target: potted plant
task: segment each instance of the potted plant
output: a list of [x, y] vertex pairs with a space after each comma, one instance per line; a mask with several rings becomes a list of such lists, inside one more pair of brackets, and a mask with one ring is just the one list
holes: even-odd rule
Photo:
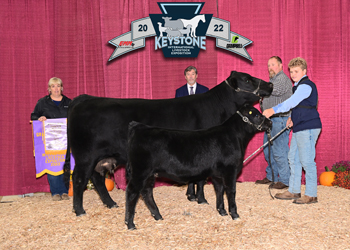
[[334, 180], [332, 184], [334, 186], [342, 187], [343, 188], [350, 189], [350, 161], [339, 161], [341, 162], [337, 162], [332, 166], [332, 170], [335, 174]]

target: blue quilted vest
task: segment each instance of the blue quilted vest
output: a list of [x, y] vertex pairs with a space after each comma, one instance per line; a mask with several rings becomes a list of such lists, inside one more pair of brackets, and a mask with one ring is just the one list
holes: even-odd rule
[[309, 85], [312, 89], [310, 96], [302, 101], [295, 107], [292, 110], [291, 118], [293, 122], [293, 132], [296, 132], [304, 130], [311, 129], [322, 128], [322, 126], [318, 111], [317, 110], [318, 94], [316, 86], [312, 81], [311, 82], [307, 76], [300, 80], [298, 85], [293, 87], [293, 94], [301, 84], [305, 84]]

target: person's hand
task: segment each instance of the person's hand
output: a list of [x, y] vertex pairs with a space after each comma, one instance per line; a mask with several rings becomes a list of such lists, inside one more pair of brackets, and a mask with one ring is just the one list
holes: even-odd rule
[[42, 122], [48, 119], [44, 116], [41, 116], [41, 118], [40, 116], [38, 120]]
[[289, 117], [287, 121], [286, 126], [289, 128], [293, 127], [293, 123], [291, 119], [291, 117]]
[[274, 111], [271, 107], [270, 109], [267, 109], [263, 111], [263, 115], [268, 118], [269, 118], [274, 114], [276, 113]]

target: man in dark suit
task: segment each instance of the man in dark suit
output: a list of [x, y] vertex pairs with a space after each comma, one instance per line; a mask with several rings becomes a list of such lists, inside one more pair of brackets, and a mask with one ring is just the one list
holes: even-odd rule
[[206, 86], [198, 84], [196, 81], [197, 77], [198, 77], [197, 70], [194, 66], [190, 66], [186, 68], [184, 72], [186, 81], [187, 81], [187, 84], [177, 89], [176, 92], [175, 98], [190, 95], [195, 94], [199, 94], [207, 92], [210, 89], [206, 87]]
[[[184, 73], [187, 84], [184, 85], [176, 90], [176, 93], [175, 98], [191, 95], [195, 94], [199, 94], [207, 92], [210, 89], [206, 87], [206, 86], [198, 84], [196, 81], [197, 77], [198, 77], [197, 70], [194, 66], [190, 66], [185, 69]], [[186, 193], [188, 200], [192, 201], [196, 201], [194, 196], [198, 191], [198, 184], [197, 187], [197, 192], [195, 192], [196, 187], [195, 186], [196, 183], [192, 182], [188, 183], [188, 188]]]

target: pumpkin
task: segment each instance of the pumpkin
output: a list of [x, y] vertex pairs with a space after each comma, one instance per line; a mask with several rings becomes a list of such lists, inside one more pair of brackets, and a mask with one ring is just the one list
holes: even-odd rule
[[335, 178], [335, 172], [331, 171], [330, 172], [327, 166], [325, 169], [326, 171], [322, 173], [319, 177], [319, 181], [321, 185], [326, 186], [332, 186], [332, 184]]
[[73, 184], [71, 180], [69, 183], [68, 197], [69, 196], [73, 196]]
[[105, 180], [105, 184], [108, 191], [112, 191], [114, 188], [114, 181], [112, 179], [106, 178]]

